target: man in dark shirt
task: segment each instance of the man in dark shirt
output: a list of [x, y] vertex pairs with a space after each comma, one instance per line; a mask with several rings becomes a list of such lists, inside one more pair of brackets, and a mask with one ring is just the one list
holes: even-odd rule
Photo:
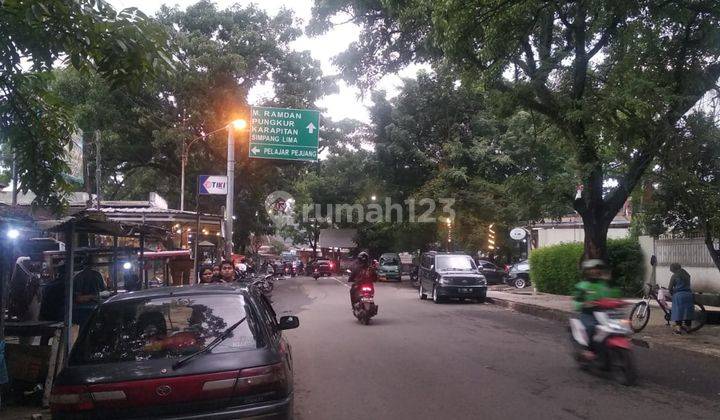
[[104, 280], [101, 274], [92, 268], [88, 262], [81, 271], [76, 274], [73, 280], [74, 284], [74, 302], [77, 304], [95, 302], [99, 299], [100, 293], [106, 289]]
[[42, 298], [39, 316], [40, 320], [61, 322], [64, 320], [65, 302], [65, 264], [60, 264], [50, 273], [52, 280], [46, 283], [42, 284]]
[[87, 260], [84, 265], [83, 269], [73, 277], [74, 305], [73, 322], [81, 326], [83, 325], [89, 316], [100, 301], [100, 293], [106, 289], [105, 283], [101, 274], [92, 268], [92, 260]]

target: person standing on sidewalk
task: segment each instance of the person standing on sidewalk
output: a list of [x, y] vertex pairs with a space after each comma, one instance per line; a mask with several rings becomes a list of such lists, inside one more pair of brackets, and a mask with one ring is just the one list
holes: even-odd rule
[[681, 267], [680, 263], [673, 263], [669, 265], [672, 274], [668, 288], [672, 295], [671, 321], [675, 321], [674, 334], [680, 334], [683, 332], [689, 332], [694, 314], [694, 299], [691, 289], [689, 273]]

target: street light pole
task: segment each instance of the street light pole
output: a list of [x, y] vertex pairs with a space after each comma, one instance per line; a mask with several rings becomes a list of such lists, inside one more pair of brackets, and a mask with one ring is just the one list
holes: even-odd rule
[[185, 180], [185, 167], [188, 159], [187, 152], [187, 146], [183, 140], [181, 155], [181, 178], [180, 201], [180, 210], [184, 212], [184, 202]]
[[226, 199], [226, 211], [225, 215], [226, 219], [225, 240], [226, 258], [231, 258], [233, 247], [233, 226], [234, 204], [234, 176], [235, 162], [234, 125], [230, 123], [227, 128], [228, 129], [227, 144], [227, 179], [228, 185]]

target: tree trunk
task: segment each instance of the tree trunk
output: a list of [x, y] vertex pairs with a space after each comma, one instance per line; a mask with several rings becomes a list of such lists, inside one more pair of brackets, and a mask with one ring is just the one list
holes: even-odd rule
[[705, 244], [715, 265], [720, 271], [720, 250], [715, 250], [714, 243], [711, 231], [711, 226], [709, 222], [705, 222]]
[[600, 259], [607, 262], [608, 260], [607, 243], [607, 236], [609, 224], [602, 220], [602, 217], [586, 217], [587, 215], [583, 215], [584, 232], [585, 236], [584, 243], [584, 249], [583, 260], [590, 259]]
[[607, 234], [609, 226], [618, 210], [608, 209], [603, 198], [603, 172], [602, 168], [599, 164], [595, 164], [585, 180], [581, 197], [575, 200], [574, 206], [576, 210], [582, 217], [585, 237], [584, 242], [584, 251], [582, 260], [591, 259], [599, 259], [608, 262], [607, 241]]

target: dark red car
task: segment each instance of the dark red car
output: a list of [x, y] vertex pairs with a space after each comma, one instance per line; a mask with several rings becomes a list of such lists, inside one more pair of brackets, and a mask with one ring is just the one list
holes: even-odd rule
[[53, 418], [61, 419], [108, 418], [218, 419], [252, 417], [291, 419], [293, 400], [293, 375], [290, 345], [282, 336], [282, 330], [295, 328], [300, 324], [295, 316], [282, 317], [278, 322], [269, 301], [253, 289], [226, 285], [201, 285], [189, 287], [165, 287], [115, 296], [99, 306], [81, 331], [69, 358], [69, 365], [61, 371], [52, 390], [50, 406]]

